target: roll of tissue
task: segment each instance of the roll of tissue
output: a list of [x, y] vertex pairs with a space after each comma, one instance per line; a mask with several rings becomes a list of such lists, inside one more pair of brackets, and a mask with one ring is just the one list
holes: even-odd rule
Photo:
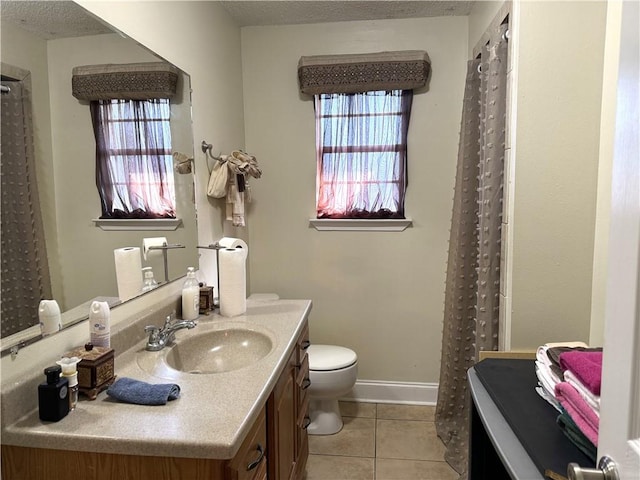
[[61, 329], [61, 312], [58, 303], [54, 300], [42, 300], [39, 305], [38, 315], [41, 332], [43, 337], [50, 335], [57, 332]]
[[118, 291], [118, 296], [122, 302], [140, 294], [143, 282], [142, 277], [140, 247], [125, 247], [118, 249], [114, 249], [115, 267]]
[[248, 253], [248, 247], [245, 241], [241, 239], [232, 237], [222, 237], [218, 242], [221, 247], [230, 248], [243, 248]]
[[149, 238], [143, 238], [143, 256], [145, 261], [147, 261], [156, 258], [162, 257], [163, 253], [163, 249], [151, 249], [151, 247], [160, 247], [166, 245], [167, 241], [166, 237], [151, 237]]
[[240, 315], [246, 312], [246, 268], [247, 248], [221, 249], [219, 253], [220, 261], [219, 269], [220, 281], [219, 293], [220, 299], [220, 313], [222, 316], [229, 317]]

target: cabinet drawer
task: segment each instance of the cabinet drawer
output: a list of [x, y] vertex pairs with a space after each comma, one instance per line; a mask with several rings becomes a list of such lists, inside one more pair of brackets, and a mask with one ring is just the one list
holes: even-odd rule
[[263, 408], [247, 437], [241, 446], [237, 454], [229, 463], [228, 467], [229, 473], [229, 477], [238, 480], [256, 480], [265, 478], [266, 460], [267, 434], [265, 409]]
[[309, 327], [307, 322], [304, 327], [301, 333], [298, 338], [297, 343], [296, 350], [298, 356], [296, 360], [299, 365], [303, 358], [306, 353], [306, 351], [310, 345], [309, 336]]
[[298, 369], [296, 375], [296, 383], [301, 389], [306, 390], [310, 386], [309, 367], [309, 358], [305, 351], [301, 362], [298, 365]]

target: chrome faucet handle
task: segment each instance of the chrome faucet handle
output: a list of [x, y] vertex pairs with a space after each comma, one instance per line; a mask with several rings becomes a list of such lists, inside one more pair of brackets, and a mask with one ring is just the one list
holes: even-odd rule
[[153, 325], [147, 325], [149, 326], [145, 326], [144, 329], [145, 333], [149, 333], [151, 337], [152, 336], [155, 336], [160, 330], [157, 326]]

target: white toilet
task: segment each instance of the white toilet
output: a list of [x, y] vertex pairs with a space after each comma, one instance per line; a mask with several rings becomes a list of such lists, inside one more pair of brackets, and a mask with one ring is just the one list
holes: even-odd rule
[[309, 414], [311, 422], [306, 430], [312, 435], [328, 435], [337, 433], [342, 429], [343, 423], [339, 408], [338, 399], [348, 393], [354, 387], [357, 377], [357, 356], [355, 352], [347, 348], [333, 345], [319, 345], [311, 344], [308, 349], [310, 383], [309, 392], [310, 397]]

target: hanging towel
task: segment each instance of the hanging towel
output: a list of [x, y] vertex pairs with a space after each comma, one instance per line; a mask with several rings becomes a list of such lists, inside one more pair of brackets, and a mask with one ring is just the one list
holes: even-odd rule
[[580, 430], [593, 444], [597, 446], [598, 442], [599, 419], [593, 410], [581, 397], [574, 387], [565, 382], [556, 385], [555, 395], [561, 405], [568, 413], [576, 425]]
[[107, 390], [108, 395], [122, 402], [144, 405], [165, 405], [167, 401], [179, 398], [180, 394], [180, 387], [176, 384], [151, 384], [130, 378], [124, 377], [115, 381]]
[[602, 366], [602, 351], [573, 351], [562, 353], [559, 358], [560, 364], [563, 370], [571, 370], [584, 386], [595, 395], [600, 395]]

